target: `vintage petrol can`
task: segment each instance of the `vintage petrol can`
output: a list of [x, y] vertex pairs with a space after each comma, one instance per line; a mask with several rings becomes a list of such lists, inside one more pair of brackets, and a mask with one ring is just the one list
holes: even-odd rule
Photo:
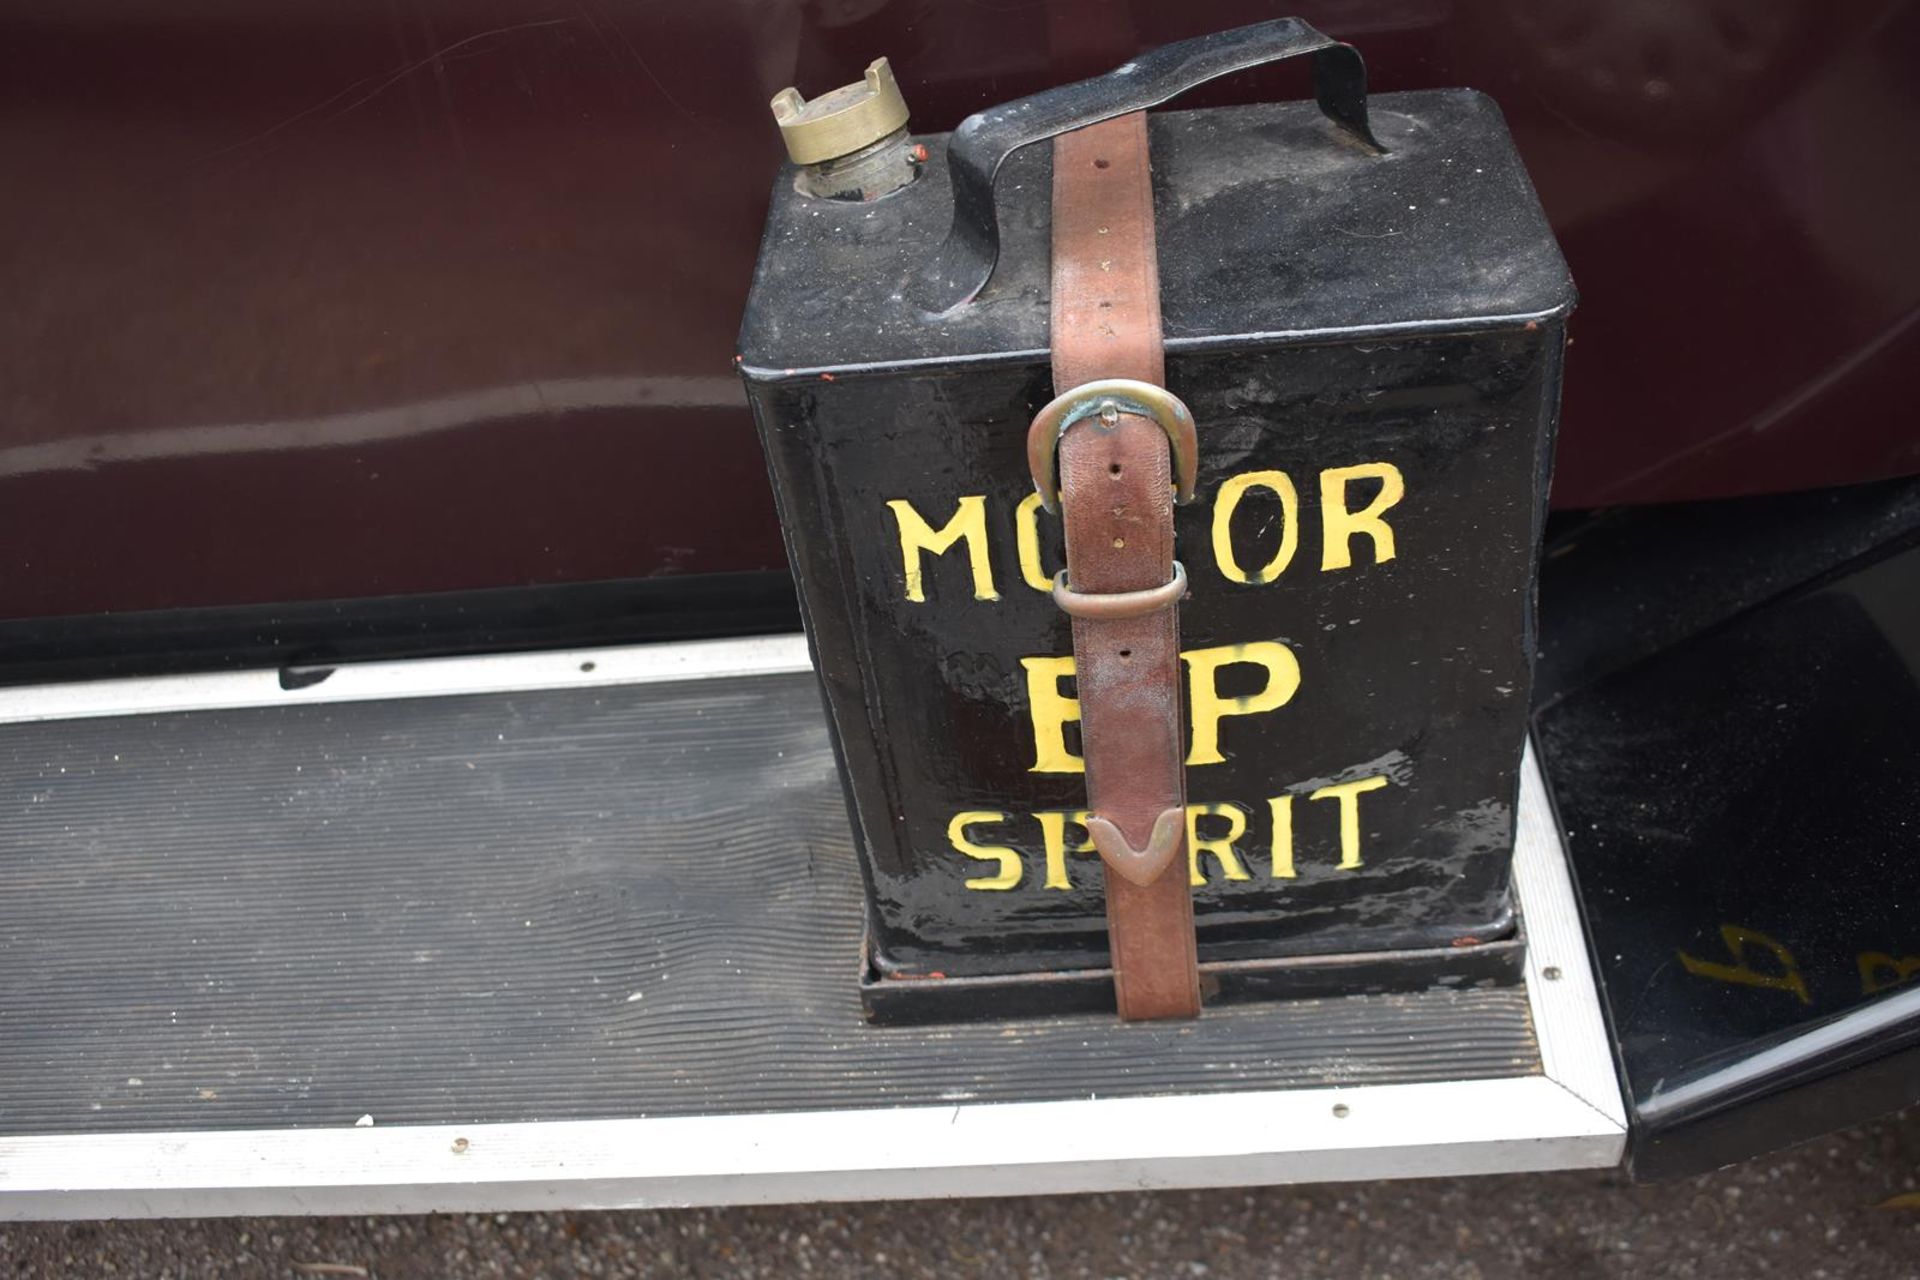
[[[1186, 750], [1188, 859], [1203, 989], [1222, 999], [1511, 980], [1523, 945], [1509, 887], [1517, 792], [1527, 727], [1535, 576], [1573, 284], [1496, 105], [1470, 89], [1366, 97], [1357, 57], [1316, 67], [1317, 100], [1148, 116], [1167, 387], [1189, 405], [1199, 439], [1197, 500], [1177, 509], [1176, 547], [1191, 587], [1179, 616]], [[830, 719], [870, 896], [865, 984], [870, 1014], [893, 1018], [1111, 1005], [1100, 862], [1089, 850], [1069, 624], [1048, 594], [1063, 557], [1059, 522], [1042, 508], [1023, 453], [1029, 421], [1054, 395], [1049, 369], [1049, 146], [1019, 144], [1142, 105], [1142, 76], [1165, 88], [1330, 42], [1291, 20], [1171, 47], [1099, 78], [985, 115], [1025, 122], [981, 212], [978, 174], [948, 164], [948, 136], [909, 137], [902, 105], [846, 187], [818, 166], [789, 165], [778, 178], [739, 347]], [[952, 264], [998, 235], [985, 287]], [[1242, 57], [1209, 57], [1236, 38]]]

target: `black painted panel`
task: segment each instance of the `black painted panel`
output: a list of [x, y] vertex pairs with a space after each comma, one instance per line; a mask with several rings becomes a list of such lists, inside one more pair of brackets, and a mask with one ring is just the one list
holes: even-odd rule
[[[1202, 959], [1464, 946], [1511, 934], [1508, 868], [1532, 655], [1532, 584], [1572, 284], [1495, 109], [1478, 94], [1386, 96], [1375, 110], [1386, 157], [1354, 148], [1307, 103], [1150, 116], [1170, 384], [1200, 424], [1200, 498], [1175, 519], [1192, 595], [1180, 607], [1191, 748], [1188, 788], [1195, 832], [1226, 847], [1195, 855]], [[1053, 393], [1046, 353], [1049, 159], [1043, 146], [1015, 155], [999, 182], [1006, 251], [980, 300], [939, 317], [919, 315], [897, 289], [948, 226], [938, 138], [923, 179], [870, 206], [806, 200], [781, 176], [742, 338], [742, 356], [867, 857], [880, 971], [953, 976], [1099, 967], [1107, 954], [1099, 870], [1071, 814], [1085, 806], [1076, 723], [1058, 729], [1070, 632], [1044, 588], [1062, 560], [1056, 519], [1035, 512], [1024, 452], [1026, 425]], [[1378, 505], [1387, 535], [1348, 532], [1337, 517]]]
[[[1588, 591], [1587, 625], [1561, 650], [1560, 695], [1539, 717], [1539, 744], [1570, 851], [1635, 1114], [1634, 1170], [1643, 1177], [1687, 1173], [1788, 1143], [1920, 1097], [1900, 1054], [1920, 1040], [1914, 980], [1920, 973], [1920, 861], [1913, 856], [1920, 811], [1920, 552], [1912, 526], [1916, 486], [1903, 482], [1823, 495], [1615, 515], [1599, 539], [1577, 529], [1561, 541], [1545, 582], [1550, 616], [1575, 617]], [[1705, 599], [1690, 587], [1695, 576], [1717, 577]], [[1774, 531], [1752, 535], [1772, 505]], [[1875, 528], [1893, 536], [1861, 553]], [[1634, 565], [1648, 566], [1633, 594]]]

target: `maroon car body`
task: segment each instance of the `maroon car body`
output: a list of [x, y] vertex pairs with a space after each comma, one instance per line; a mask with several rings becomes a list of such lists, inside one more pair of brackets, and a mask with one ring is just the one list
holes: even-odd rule
[[[949, 129], [969, 111], [1108, 67], [1140, 48], [1273, 15], [1272, 6], [1223, 0], [1182, 4], [731, 0], [675, 5], [589, 0], [10, 1], [0, 15], [0, 230], [5, 242], [0, 402], [0, 618], [21, 621], [781, 569], [783, 556], [760, 455], [730, 357], [779, 146], [766, 99], [790, 82], [810, 94], [853, 78], [871, 57], [890, 56], [922, 132]], [[1907, 3], [1839, 7], [1704, 0], [1622, 3], [1302, 2], [1299, 16], [1363, 48], [1377, 92], [1467, 84], [1502, 104], [1584, 293], [1570, 355], [1554, 503], [1575, 508], [1806, 488], [1920, 471], [1909, 394], [1920, 292], [1920, 96], [1920, 16]], [[1247, 75], [1190, 105], [1304, 94], [1300, 71]]]

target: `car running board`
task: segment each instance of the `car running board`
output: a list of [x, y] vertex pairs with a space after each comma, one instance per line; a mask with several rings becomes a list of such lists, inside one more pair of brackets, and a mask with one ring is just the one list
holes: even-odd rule
[[858, 988], [862, 897], [839, 783], [802, 636], [51, 685], [0, 691], [0, 950], [0, 1218], [459, 1211], [654, 1206], [1190, 1187], [1611, 1166], [1622, 1158], [1626, 1121], [1563, 852], [1531, 756], [1525, 770], [1514, 876], [1528, 939], [1525, 985], [1219, 1007], [1194, 1024], [1122, 1025], [1100, 1014], [896, 1028], [863, 1021]]

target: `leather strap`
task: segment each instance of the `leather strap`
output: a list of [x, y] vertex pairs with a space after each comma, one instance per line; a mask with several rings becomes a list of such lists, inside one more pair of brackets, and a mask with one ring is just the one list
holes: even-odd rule
[[[1117, 412], [1074, 422], [1059, 439], [1059, 473], [1069, 596], [1089, 601], [1136, 592], [1127, 608], [1075, 608], [1072, 628], [1092, 836], [1105, 864], [1106, 903], [1118, 1008], [1123, 1019], [1191, 1017], [1201, 1008], [1186, 834], [1177, 601], [1166, 589], [1175, 576], [1170, 455], [1166, 431], [1147, 416]], [[1051, 346], [1054, 383], [1059, 393], [1098, 379], [1121, 377], [1162, 385], [1164, 367], [1146, 117], [1136, 112], [1062, 135], [1054, 141]]]

